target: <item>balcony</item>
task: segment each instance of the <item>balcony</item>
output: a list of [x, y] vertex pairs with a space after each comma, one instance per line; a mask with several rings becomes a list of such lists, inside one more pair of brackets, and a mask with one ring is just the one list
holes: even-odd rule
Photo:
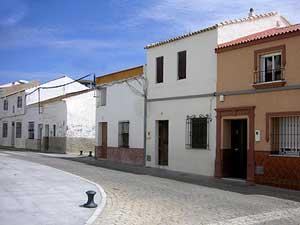
[[286, 83], [286, 81], [284, 77], [284, 73], [285, 69], [283, 68], [279, 68], [275, 69], [262, 71], [255, 71], [254, 74], [254, 82], [252, 86], [257, 89], [272, 88], [277, 87], [281, 87], [285, 85]]

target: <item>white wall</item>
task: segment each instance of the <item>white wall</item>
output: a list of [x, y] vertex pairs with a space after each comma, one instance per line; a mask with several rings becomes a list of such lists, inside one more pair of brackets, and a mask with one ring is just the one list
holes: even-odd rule
[[[158, 167], [158, 131], [156, 126], [158, 120], [169, 120], [169, 164], [167, 168], [171, 170], [200, 174], [209, 176], [213, 176], [214, 171], [215, 149], [215, 138], [216, 134], [215, 125], [215, 100], [214, 96], [209, 98], [203, 98], [187, 99], [167, 101], [153, 102], [148, 103], [148, 107], [149, 113], [147, 121], [147, 155], [151, 155], [151, 161], [146, 162], [146, 166]], [[187, 116], [198, 115], [200, 114], [205, 115], [209, 114], [212, 120], [209, 124], [208, 135], [209, 149], [192, 149], [186, 148], [186, 120]]]
[[[108, 146], [113, 147], [118, 147], [118, 121], [129, 121], [129, 148], [144, 148], [143, 144], [144, 136], [144, 98], [133, 93], [126, 83], [116, 84], [107, 87], [107, 96], [106, 105], [97, 107], [96, 112], [96, 122], [97, 126], [96, 131], [96, 145], [99, 146], [101, 145], [101, 135], [99, 132], [99, 122], [107, 122], [108, 130]], [[128, 82], [135, 87], [140, 89], [141, 86], [135, 81]], [[96, 99], [99, 100], [100, 96]]]
[[[147, 50], [147, 78], [149, 83], [148, 90], [148, 99], [177, 96], [185, 96], [190, 95], [205, 94], [214, 92], [216, 88], [216, 55], [213, 51], [217, 44], [217, 30], [213, 30], [207, 32], [201, 33], [197, 35], [156, 47]], [[178, 80], [177, 77], [177, 52], [182, 51], [187, 50], [187, 70], [186, 79]], [[164, 79], [163, 83], [156, 83], [156, 57], [160, 56], [164, 56]]]
[[94, 91], [90, 90], [92, 91], [71, 97], [65, 99], [67, 110], [67, 131], [66, 136], [69, 137], [95, 138], [95, 120], [96, 104], [96, 100], [94, 96]]
[[263, 18], [255, 19], [247, 21], [232, 24], [219, 27], [218, 30], [218, 44], [224, 43], [245, 36], [265, 30], [277, 27], [277, 23], [280, 27], [284, 27], [289, 25], [286, 20], [285, 20], [278, 14], [276, 14], [276, 15]]

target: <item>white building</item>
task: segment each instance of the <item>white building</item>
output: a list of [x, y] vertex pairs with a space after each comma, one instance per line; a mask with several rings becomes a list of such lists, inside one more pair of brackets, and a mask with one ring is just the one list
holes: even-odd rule
[[[63, 153], [67, 152], [92, 151], [95, 144], [95, 106], [94, 91], [68, 77], [64, 76], [33, 88], [25, 90], [23, 94], [24, 102], [23, 113], [17, 117], [12, 117], [2, 114], [2, 126], [1, 145], [48, 152], [56, 152]], [[8, 102], [14, 102], [14, 96], [7, 96]], [[10, 135], [5, 135], [7, 128], [9, 131]]]
[[133, 68], [102, 76], [97, 78], [96, 81], [98, 92], [96, 100], [97, 104], [96, 115], [96, 145], [95, 149], [97, 158], [102, 158], [114, 161], [139, 165], [144, 165], [144, 107], [145, 99], [144, 94], [145, 80], [143, 74], [143, 66]]
[[153, 167], [159, 167], [174, 170], [212, 176], [214, 175], [216, 141], [216, 121], [215, 117], [216, 99], [215, 99], [217, 71], [217, 59], [214, 49], [220, 44], [247, 35], [278, 26], [285, 26], [289, 25], [288, 21], [276, 13], [269, 13], [261, 15], [250, 15], [246, 18], [227, 21], [198, 31], [149, 45], [145, 47], [147, 52], [147, 69], [146, 74], [148, 82], [148, 87], [146, 157], [146, 166]]

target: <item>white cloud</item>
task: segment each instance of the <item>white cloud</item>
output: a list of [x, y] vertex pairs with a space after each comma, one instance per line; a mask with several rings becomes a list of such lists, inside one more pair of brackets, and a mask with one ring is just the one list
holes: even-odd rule
[[241, 0], [237, 1], [233, 0], [213, 0], [215, 1], [207, 0], [160, 0], [155, 3], [143, 9], [135, 20], [141, 23], [148, 20], [153, 22], [164, 23], [176, 28], [181, 31], [193, 30], [202, 27], [214, 24], [225, 20], [243, 17], [246, 17], [250, 7], [254, 8], [259, 13], [274, 11], [277, 11], [285, 16], [294, 23], [300, 21], [300, 16], [299, 12], [300, 8], [300, 4], [299, 0], [290, 0], [286, 1], [278, 0]]

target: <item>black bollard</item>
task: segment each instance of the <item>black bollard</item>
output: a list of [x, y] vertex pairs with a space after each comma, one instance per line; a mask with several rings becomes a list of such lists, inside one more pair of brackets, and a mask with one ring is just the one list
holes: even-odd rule
[[81, 155], [83, 155], [83, 151], [81, 149], [80, 154]]
[[86, 202], [83, 206], [87, 208], [96, 208], [97, 206], [97, 205], [94, 201], [94, 197], [96, 193], [95, 191], [89, 190], [91, 191], [87, 191], [86, 193], [88, 197], [88, 199], [87, 204]]
[[89, 157], [92, 157], [92, 151], [89, 151]]

